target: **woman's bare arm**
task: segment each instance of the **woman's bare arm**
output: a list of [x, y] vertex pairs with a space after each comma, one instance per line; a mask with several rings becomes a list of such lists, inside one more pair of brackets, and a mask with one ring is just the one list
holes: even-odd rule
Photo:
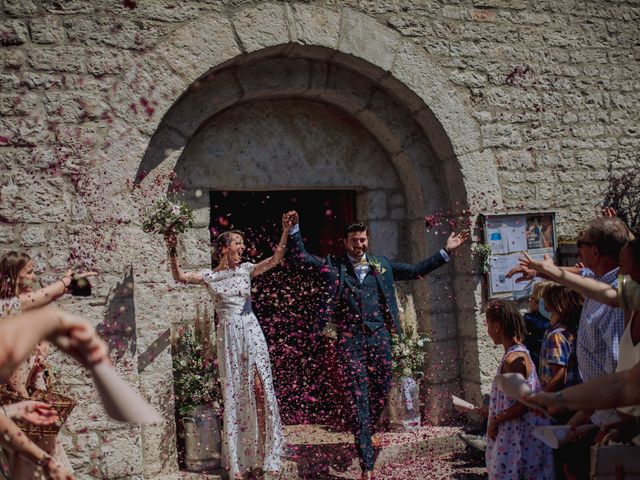
[[547, 392], [531, 395], [530, 400], [546, 408], [575, 410], [599, 410], [619, 407], [640, 404], [640, 361], [630, 369], [625, 371], [602, 376], [585, 383], [567, 388], [559, 392], [551, 393]]
[[[74, 274], [69, 270], [61, 279], [49, 285], [35, 291], [21, 294], [19, 296], [22, 311], [43, 307], [54, 301], [66, 293], [73, 279]], [[74, 275], [79, 278], [85, 278], [97, 275], [97, 272], [82, 272]]]
[[72, 356], [86, 366], [108, 359], [106, 344], [97, 335], [94, 328], [85, 320], [52, 307], [46, 307], [41, 309], [33, 310], [4, 318], [0, 324], [0, 382], [5, 381], [8, 376], [17, 369], [41, 340], [48, 339], [54, 342], [56, 346]]
[[536, 261], [525, 253], [524, 256], [520, 261], [521, 266], [525, 268], [532, 269], [549, 279], [561, 284], [575, 291], [584, 296], [595, 300], [600, 303], [615, 307], [620, 307], [619, 302], [617, 289], [606, 283], [601, 282], [591, 278], [584, 277], [554, 264], [552, 259], [545, 254], [544, 261]]
[[177, 237], [174, 235], [165, 235], [165, 239], [168, 249], [169, 260], [171, 272], [173, 277], [176, 282], [188, 284], [204, 285], [205, 282], [201, 272], [185, 272], [180, 269], [179, 263], [177, 257]]

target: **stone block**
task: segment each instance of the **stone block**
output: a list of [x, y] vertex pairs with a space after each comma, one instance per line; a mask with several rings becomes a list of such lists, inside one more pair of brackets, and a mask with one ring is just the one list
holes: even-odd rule
[[383, 191], [368, 191], [366, 194], [358, 198], [364, 200], [358, 208], [358, 212], [361, 212], [367, 220], [373, 220], [382, 219], [387, 216], [387, 194]]
[[28, 28], [25, 22], [19, 20], [9, 19], [11, 20], [6, 20], [0, 23], [0, 45], [5, 46], [10, 46], [21, 45], [28, 41], [29, 37]]
[[394, 102], [392, 98], [385, 94], [380, 92], [376, 92], [369, 101], [366, 109], [358, 113], [357, 117], [385, 147], [388, 152], [394, 154], [414, 144], [422, 135], [422, 131], [406, 109]]
[[349, 9], [342, 9], [342, 23], [338, 50], [342, 52], [362, 59], [386, 71], [390, 70], [400, 43], [400, 35], [396, 32], [387, 28], [370, 17]]
[[20, 83], [25, 87], [31, 90], [46, 90], [60, 88], [62, 85], [62, 77], [57, 75], [48, 74], [40, 72], [24, 72]]
[[246, 8], [240, 11], [233, 17], [233, 23], [244, 52], [249, 53], [269, 47], [285, 44], [290, 42], [291, 38], [284, 5], [278, 4], [265, 3], [255, 7]]
[[28, 16], [32, 15], [37, 12], [37, 7], [33, 0], [4, 0], [3, 3], [4, 10], [7, 14], [15, 16]]
[[[448, 312], [441, 312], [441, 313], [427, 313], [422, 315], [420, 319], [420, 331], [429, 337], [429, 339], [437, 342], [455, 339], [458, 334], [458, 318], [454, 313]], [[431, 309], [431, 305], [427, 302], [424, 306], [424, 311], [429, 312]]]
[[460, 86], [472, 88], [480, 88], [485, 86], [487, 82], [486, 76], [472, 71], [455, 71], [449, 77], [452, 83]]
[[421, 395], [424, 400], [424, 405], [421, 413], [423, 423], [435, 425], [446, 423], [450, 421], [456, 415], [451, 407], [451, 394], [459, 394], [461, 388], [459, 380], [451, 383], [436, 385], [429, 385], [423, 384], [421, 387]]
[[156, 2], [138, 2], [135, 8], [136, 14], [141, 18], [166, 22], [182, 22], [195, 19], [203, 14], [206, 7], [202, 5], [194, 5], [181, 2], [177, 3], [172, 1], [163, 0]]
[[184, 250], [184, 262], [185, 268], [192, 267], [196, 268], [211, 264], [211, 244], [210, 233], [207, 225], [205, 228], [196, 228], [190, 229], [181, 236], [181, 245]]
[[476, 339], [462, 339], [459, 341], [460, 345], [460, 361], [461, 381], [479, 382], [485, 384], [491, 384], [495, 375], [497, 367], [504, 351], [501, 346], [495, 346], [485, 333], [483, 336]]
[[[444, 266], [435, 271], [430, 273], [420, 280], [426, 285], [427, 296], [424, 300], [430, 315], [446, 313], [450, 312], [454, 303], [454, 293], [450, 276], [449, 277], [448, 267]], [[430, 252], [431, 256], [436, 252]], [[423, 296], [417, 296], [418, 300]]]
[[463, 155], [458, 158], [463, 178], [467, 193], [469, 205], [473, 210], [499, 210], [503, 205], [503, 200], [500, 183], [498, 179], [494, 156], [490, 150], [483, 150], [485, 151]]
[[18, 232], [15, 226], [12, 225], [0, 224], [0, 244], [5, 245], [15, 242], [18, 236]]
[[80, 47], [66, 47], [32, 48], [28, 53], [30, 66], [36, 70], [43, 70], [57, 72], [78, 73], [83, 70], [84, 49]]
[[[166, 42], [158, 48], [159, 54], [175, 72], [179, 73], [188, 83], [192, 83], [216, 66], [241, 54], [241, 50], [237, 44], [232, 29], [232, 25], [224, 17], [211, 15], [202, 18], [179, 29], [172, 34], [169, 42]], [[215, 41], [210, 40], [215, 37]]]
[[458, 360], [459, 356], [458, 347], [458, 341], [455, 339], [442, 341], [428, 341], [425, 347], [426, 354], [424, 374], [425, 374], [425, 381], [431, 384], [444, 384], [452, 382], [457, 382], [459, 379], [459, 365]]
[[5, 51], [4, 57], [4, 66], [8, 69], [13, 69], [20, 70], [25, 63], [26, 58], [24, 50], [12, 49]]
[[[209, 73], [200, 79], [191, 84], [180, 100], [173, 105], [163, 121], [180, 132], [185, 139], [190, 136], [210, 118], [220, 111], [240, 101], [244, 94], [242, 87], [235, 73], [232, 69]], [[183, 140], [182, 144], [187, 143]]]
[[490, 125], [483, 125], [481, 129], [483, 141], [485, 147], [493, 147], [497, 146], [506, 147], [519, 147], [523, 143], [519, 132], [515, 129], [513, 125], [492, 124]]
[[259, 98], [267, 96], [290, 96], [300, 94], [308, 89], [309, 72], [310, 64], [307, 60], [297, 59], [278, 58], [265, 60], [256, 65], [247, 65], [237, 71], [238, 78], [247, 98]]
[[105, 102], [101, 100], [99, 96], [94, 94], [81, 94], [76, 92], [70, 93], [57, 93], [47, 93], [43, 99], [45, 110], [50, 120], [55, 122], [58, 121], [69, 123], [78, 123], [90, 120], [101, 120], [110, 109], [109, 105]]
[[94, 453], [100, 450], [100, 439], [98, 433], [94, 432], [72, 433], [63, 428], [59, 434], [64, 450], [68, 457], [74, 472], [75, 478], [97, 478], [90, 474], [96, 467], [94, 461], [96, 457]]
[[43, 225], [38, 225], [34, 226], [27, 226], [21, 235], [21, 244], [27, 247], [39, 246], [44, 244], [47, 240], [49, 238], [48, 234], [47, 227]]
[[126, 54], [122, 51], [114, 49], [100, 48], [98, 49], [91, 49], [87, 51], [86, 58], [86, 64], [88, 73], [98, 76], [110, 74], [115, 74], [121, 72], [125, 65], [126, 59]]
[[69, 219], [68, 198], [63, 178], [49, 178], [49, 176], [23, 174], [19, 172], [9, 181], [0, 185], [0, 194], [3, 200], [0, 204], [0, 216], [4, 217], [7, 221], [31, 223], [62, 222]]
[[7, 116], [21, 116], [31, 114], [36, 110], [39, 104], [39, 99], [36, 94], [26, 93], [27, 94], [13, 95], [0, 95], [0, 115]]
[[160, 23], [147, 21], [134, 21], [121, 17], [97, 16], [69, 16], [62, 21], [70, 41], [90, 46], [104, 45], [123, 49], [140, 51], [149, 49], [155, 46], [159, 39], [169, 32], [169, 26]]
[[355, 113], [365, 108], [376, 91], [376, 86], [361, 76], [353, 72], [346, 69], [330, 66], [326, 83], [326, 91], [320, 94], [319, 98], [339, 105], [351, 113]]
[[444, 83], [443, 75], [437, 66], [432, 64], [423, 48], [408, 42], [404, 42], [397, 56], [391, 73], [415, 92], [424, 102], [428, 107], [417, 114], [416, 119], [422, 127], [423, 131], [428, 132], [433, 149], [441, 158], [446, 159], [452, 157], [451, 148], [458, 155], [467, 152], [474, 151], [480, 148], [480, 140], [479, 129], [458, 99], [456, 93], [447, 89]]
[[392, 208], [390, 212], [390, 219], [393, 220], [402, 220], [406, 219], [406, 210], [403, 208]]
[[13, 74], [8, 74], [0, 74], [0, 87], [2, 90], [7, 92], [18, 87], [20, 84], [20, 78]]
[[145, 478], [154, 478], [158, 475], [175, 472], [178, 468], [175, 446], [176, 439], [175, 424], [171, 422], [164, 425], [154, 425], [143, 427], [142, 432], [142, 437], [144, 461], [144, 472]]
[[517, 10], [522, 10], [527, 8], [527, 2], [523, 0], [473, 0], [473, 6], [481, 8], [501, 8]]
[[56, 16], [50, 15], [40, 17], [31, 19], [30, 26], [31, 38], [34, 43], [45, 44], [61, 43], [65, 38], [65, 32], [61, 20]]
[[312, 5], [300, 4], [290, 6], [293, 19], [291, 23], [292, 40], [305, 45], [320, 46], [332, 49], [337, 49], [340, 32], [340, 24], [341, 18], [340, 14], [329, 10]]
[[370, 247], [372, 252], [381, 252], [391, 260], [395, 259], [398, 254], [398, 238], [399, 234], [397, 222], [387, 221], [369, 221], [370, 233]]
[[159, 55], [152, 54], [144, 57], [141, 61], [125, 71], [122, 82], [119, 86], [112, 103], [118, 115], [131, 125], [150, 135], [155, 131], [161, 118], [175, 101], [186, 89], [186, 85], [181, 76], [172, 72]]
[[94, 11], [94, 6], [92, 0], [42, 0], [42, 6], [46, 11], [57, 14], [67, 14], [90, 13]]
[[104, 459], [103, 468], [104, 473], [107, 478], [116, 478], [133, 475], [142, 475], [143, 471], [143, 460], [142, 441], [139, 428], [134, 427], [110, 432], [106, 432], [100, 435], [103, 442], [101, 449], [102, 458]]

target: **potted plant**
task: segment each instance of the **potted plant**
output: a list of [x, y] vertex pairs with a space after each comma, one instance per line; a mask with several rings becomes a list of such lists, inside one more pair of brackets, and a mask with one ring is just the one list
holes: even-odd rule
[[388, 401], [391, 430], [404, 431], [419, 428], [421, 424], [420, 407], [419, 382], [423, 376], [424, 361], [425, 357], [424, 346], [428, 340], [426, 336], [417, 335], [417, 316], [412, 295], [404, 296], [404, 301], [398, 298], [399, 316], [402, 335], [392, 335], [392, 363], [393, 379]]
[[178, 426], [183, 426], [182, 437], [184, 441], [184, 457], [187, 471], [202, 471], [219, 467], [221, 442], [220, 429], [221, 398], [216, 359], [212, 347], [210, 323], [207, 308], [202, 316], [198, 306], [194, 323], [180, 328], [172, 338], [172, 352], [175, 406]]

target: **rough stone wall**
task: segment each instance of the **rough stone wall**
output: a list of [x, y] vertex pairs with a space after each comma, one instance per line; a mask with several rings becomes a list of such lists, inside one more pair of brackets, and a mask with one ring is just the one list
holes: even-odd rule
[[[102, 273], [95, 285], [95, 302], [66, 302], [67, 307], [85, 315], [108, 333], [119, 370], [172, 418], [170, 359], [166, 343], [169, 324], [193, 317], [201, 292], [171, 287], [160, 241], [139, 231], [138, 208], [155, 188], [151, 178], [132, 188], [143, 155], [163, 113], [198, 76], [194, 64], [212, 59], [222, 61], [298, 38], [302, 43], [340, 49], [369, 61], [403, 79], [430, 106], [454, 96], [462, 106], [438, 117], [454, 141], [453, 150], [465, 162], [463, 172], [466, 190], [479, 192], [460, 200], [498, 210], [549, 209], [558, 211], [559, 235], [572, 236], [600, 199], [607, 168], [638, 168], [640, 75], [638, 38], [640, 3], [635, 1], [513, 0], [328, 1], [308, 2], [118, 0], [3, 0], [0, 22], [0, 249], [27, 248], [46, 282], [70, 265], [94, 266]], [[143, 478], [174, 470], [172, 424], [136, 430], [109, 422], [93, 402], [96, 395], [85, 376], [62, 360], [65, 381], [83, 401], [74, 412], [64, 439], [80, 478]], [[456, 312], [462, 384], [468, 389], [493, 376], [495, 353], [483, 336], [479, 279], [466, 258], [456, 261], [455, 291], [473, 290], [473, 301], [459, 300]], [[206, 238], [196, 232], [184, 242], [183, 261], [191, 268], [207, 264]], [[181, 27], [204, 21], [197, 34], [181, 35]], [[476, 197], [489, 190], [494, 192], [486, 203]], [[364, 14], [374, 23], [364, 25], [356, 14]], [[177, 38], [170, 48], [162, 50], [168, 37]], [[236, 39], [224, 33], [230, 23]]]

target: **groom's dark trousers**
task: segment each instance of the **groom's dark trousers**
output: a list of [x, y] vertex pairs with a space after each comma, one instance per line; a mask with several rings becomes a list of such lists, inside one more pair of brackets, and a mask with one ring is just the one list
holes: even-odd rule
[[287, 257], [302, 268], [309, 268], [320, 272], [328, 289], [329, 300], [319, 313], [321, 327], [328, 319], [335, 323], [338, 333], [337, 348], [355, 408], [352, 429], [362, 471], [371, 471], [374, 466], [374, 451], [371, 437], [375, 426], [385, 405], [391, 382], [391, 332], [400, 332], [395, 294], [394, 280], [418, 279], [447, 262], [446, 257], [439, 253], [416, 264], [391, 263], [384, 257], [367, 256], [369, 271], [363, 279], [359, 279], [347, 255], [338, 257], [330, 255], [322, 258], [310, 254], [305, 250], [300, 231], [290, 235]]

